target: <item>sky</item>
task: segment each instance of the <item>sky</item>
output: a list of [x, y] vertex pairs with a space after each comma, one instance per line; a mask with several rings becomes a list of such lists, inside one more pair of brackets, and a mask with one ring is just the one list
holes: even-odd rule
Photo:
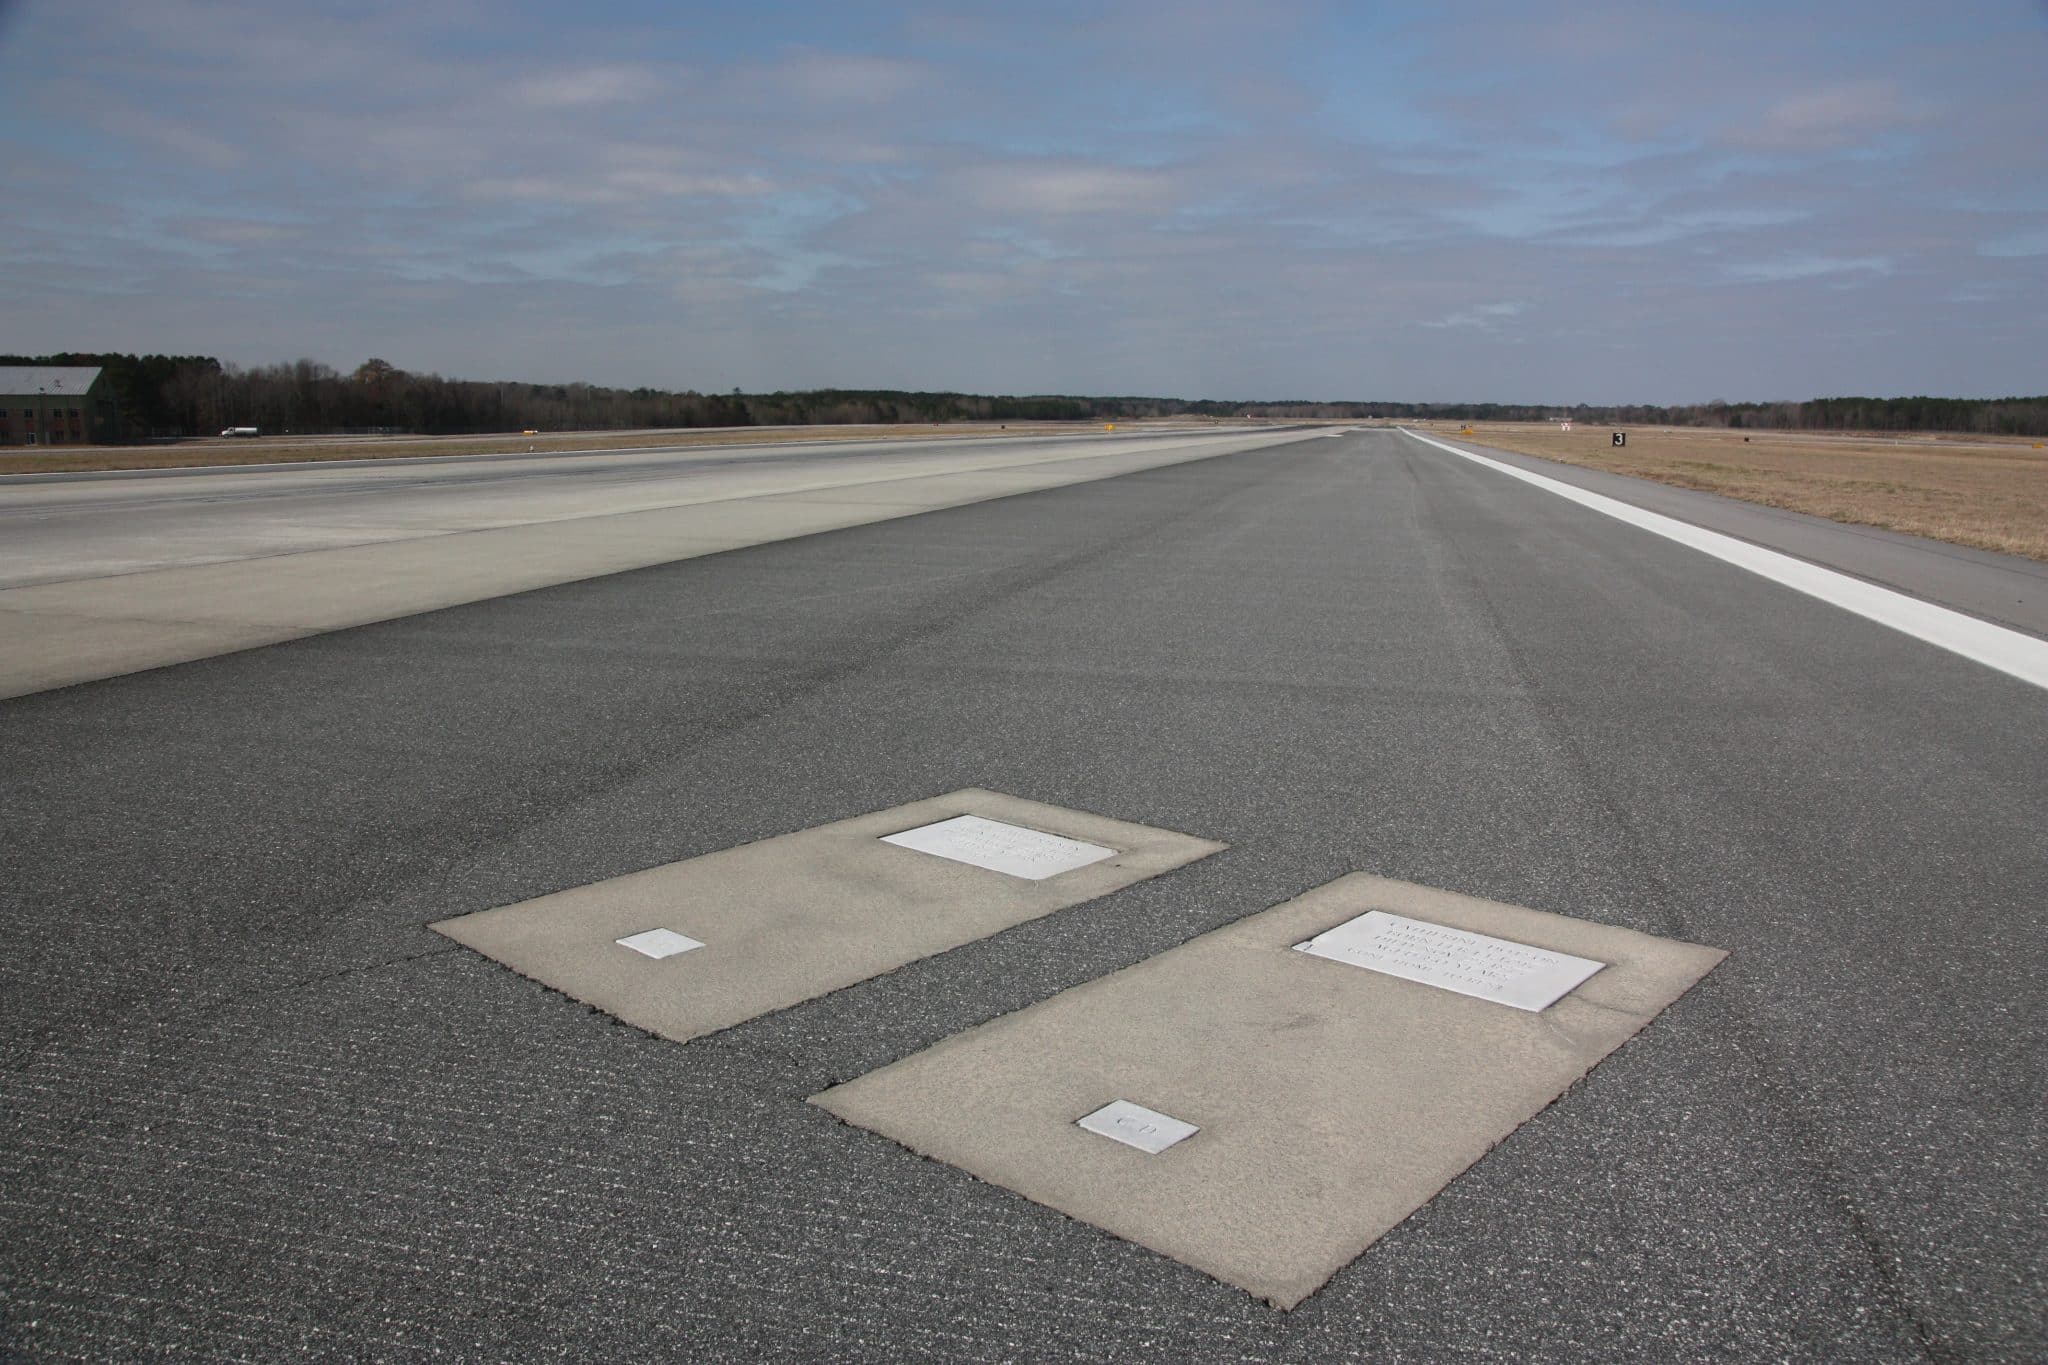
[[0, 0], [0, 350], [204, 353], [243, 365], [307, 357], [348, 370], [369, 356], [448, 377], [748, 391], [839, 386], [1263, 399], [1667, 403], [1869, 394], [2007, 395], [2048, 393], [2048, 0], [1677, 5], [1160, 0], [983, 4], [473, 0]]

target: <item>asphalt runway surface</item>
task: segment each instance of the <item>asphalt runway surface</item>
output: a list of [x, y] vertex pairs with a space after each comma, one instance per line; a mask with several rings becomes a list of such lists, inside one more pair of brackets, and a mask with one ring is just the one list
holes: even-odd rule
[[[2048, 879], [2048, 696], [2027, 685], [1394, 433], [1370, 432], [1206, 459], [603, 577], [0, 702], [0, 1126], [0, 1347], [13, 1356], [1025, 1359], [2037, 1359], [2048, 1352], [2043, 945]], [[1732, 956], [1657, 1020], [1291, 1313], [1187, 1268], [832, 1119], [806, 1097], [1356, 870], [1723, 948]], [[1229, 843], [1201, 862], [683, 1046], [619, 1025], [428, 931], [426, 924], [973, 785]]]

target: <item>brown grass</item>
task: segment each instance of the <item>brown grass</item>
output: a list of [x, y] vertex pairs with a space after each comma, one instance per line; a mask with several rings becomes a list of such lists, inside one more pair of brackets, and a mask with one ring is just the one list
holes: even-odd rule
[[[191, 440], [163, 446], [98, 446], [32, 452], [19, 449], [0, 452], [0, 474], [121, 470], [541, 451], [563, 452], [773, 443], [1095, 433], [1103, 430], [1104, 423], [995, 423], [991, 422], [833, 427], [586, 432], [444, 437], [279, 437]], [[1119, 421], [1117, 430], [1143, 430], [1160, 424]]]
[[[1477, 424], [1470, 425], [1472, 443], [1707, 491], [1846, 522], [1873, 526], [2048, 561], [2048, 449], [2035, 439], [1932, 434], [1898, 436], [1627, 427], [1628, 445], [1612, 447], [1610, 427], [1578, 427], [1567, 433], [1554, 424]], [[1420, 428], [1441, 436], [1458, 434], [1460, 424], [1439, 422]]]

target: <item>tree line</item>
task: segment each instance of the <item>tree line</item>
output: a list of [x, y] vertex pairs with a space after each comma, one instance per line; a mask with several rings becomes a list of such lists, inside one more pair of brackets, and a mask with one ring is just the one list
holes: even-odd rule
[[573, 430], [994, 421], [1111, 421], [1188, 416], [1360, 420], [1550, 421], [1563, 419], [1596, 424], [1900, 432], [1935, 431], [2017, 435], [2048, 435], [2048, 396], [1991, 399], [1835, 397], [1793, 402], [1716, 402], [1680, 406], [1202, 400], [1056, 395], [1011, 396], [919, 391], [837, 389], [749, 394], [459, 380], [407, 372], [374, 357], [347, 374], [312, 360], [244, 368], [205, 356], [62, 353], [43, 356], [0, 356], [0, 364], [95, 365], [102, 367], [131, 437], [142, 439], [208, 435], [230, 426], [255, 426], [267, 433], [333, 434], [359, 432], [454, 434]]

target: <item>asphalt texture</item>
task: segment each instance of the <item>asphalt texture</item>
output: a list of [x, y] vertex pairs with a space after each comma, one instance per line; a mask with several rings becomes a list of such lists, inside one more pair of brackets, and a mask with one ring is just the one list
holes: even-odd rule
[[[1396, 434], [1370, 433], [1206, 460], [596, 579], [0, 703], [0, 1349], [15, 1356], [1003, 1359], [2037, 1359], [2048, 1353], [2043, 945], [2048, 879], [2048, 702], [2038, 690]], [[1719, 947], [1731, 958], [1638, 1036], [1292, 1313], [834, 1120], [806, 1096], [1357, 870]], [[1200, 863], [684, 1046], [631, 1030], [430, 933], [427, 923], [971, 785], [1228, 842]]]
[[1433, 431], [1431, 436], [1508, 464], [1835, 569], [2019, 631], [2048, 638], [2048, 562], [1967, 547], [1874, 527], [1846, 523], [1724, 496], [1506, 451]]

